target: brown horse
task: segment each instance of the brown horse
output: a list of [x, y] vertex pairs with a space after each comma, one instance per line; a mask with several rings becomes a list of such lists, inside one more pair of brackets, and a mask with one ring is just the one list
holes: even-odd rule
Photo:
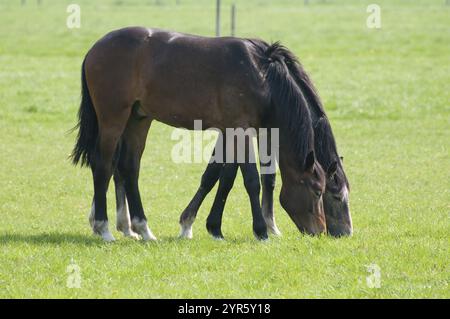
[[[114, 174], [118, 209], [117, 228], [126, 235], [134, 237], [136, 232], [145, 240], [155, 239], [148, 227], [141, 201], [138, 184], [140, 162], [151, 121], [156, 120], [175, 127], [194, 128], [194, 120], [202, 120], [204, 130], [213, 126], [223, 131], [227, 128], [246, 128], [280, 127], [279, 164], [282, 178], [281, 203], [300, 230], [313, 234], [324, 233], [326, 228], [322, 197], [325, 186], [325, 174], [314, 155], [314, 136], [310, 112], [303, 96], [284, 61], [283, 48], [277, 44], [266, 46], [254, 41], [235, 38], [209, 38], [140, 27], [132, 27], [111, 32], [96, 43], [86, 55], [82, 68], [82, 100], [79, 112], [79, 129], [78, 138], [72, 156], [74, 164], [90, 165], [93, 174], [94, 194], [90, 218], [93, 231], [107, 241], [115, 240], [108, 228], [106, 196], [110, 178]], [[258, 239], [267, 239], [267, 229], [259, 201], [260, 185], [256, 164], [251, 162], [237, 163], [235, 159], [231, 163], [234, 170], [240, 168], [251, 203], [254, 233]]]
[[[342, 164], [342, 160], [338, 154], [335, 139], [328, 119], [316, 89], [306, 72], [296, 57], [286, 50], [283, 53], [285, 62], [298, 86], [306, 98], [311, 115], [314, 129], [315, 151], [319, 162], [326, 170], [327, 176], [326, 189], [323, 195], [324, 208], [328, 233], [333, 236], [351, 235], [353, 229], [348, 197], [349, 189], [349, 184]], [[228, 194], [233, 185], [235, 176], [227, 165], [222, 166], [210, 161], [202, 177], [200, 186], [192, 200], [180, 216], [181, 232], [180, 237], [192, 238], [192, 225], [203, 200], [220, 178], [219, 186], [209, 215], [207, 219], [207, 230], [214, 238], [223, 238], [221, 228], [223, 211]], [[262, 212], [269, 231], [277, 236], [281, 234], [275, 222], [273, 210], [273, 193], [275, 185], [275, 172], [267, 174], [261, 173], [262, 189]], [[270, 161], [266, 163], [261, 162], [262, 167], [271, 165]]]

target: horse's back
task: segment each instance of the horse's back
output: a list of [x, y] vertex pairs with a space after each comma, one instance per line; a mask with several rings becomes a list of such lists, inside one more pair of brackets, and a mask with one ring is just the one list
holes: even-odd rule
[[[140, 27], [130, 27], [111, 32], [98, 41], [89, 52], [86, 61], [86, 67], [88, 82], [95, 82], [115, 88], [113, 92], [120, 93], [126, 104], [139, 99], [145, 112], [170, 125], [189, 127], [193, 123], [192, 119], [203, 119], [206, 126], [218, 126], [225, 116], [224, 112], [238, 113], [254, 112], [249, 118], [259, 118], [265, 107], [264, 86], [255, 61], [251, 53], [251, 42], [237, 38], [213, 38]], [[180, 124], [173, 118], [184, 119]], [[185, 112], [192, 115], [186, 117]]]
[[[206, 127], [212, 126], [219, 127], [226, 123], [231, 127], [238, 126], [243, 114], [252, 119], [259, 119], [267, 107], [264, 83], [252, 55], [249, 47], [251, 43], [243, 39], [235, 38], [215, 38], [196, 36], [186, 34], [160, 31], [153, 33], [145, 50], [149, 58], [146, 70], [142, 75], [146, 84], [143, 100], [148, 102], [147, 107], [155, 112], [160, 111], [158, 102], [164, 100], [166, 107], [160, 119], [170, 125], [171, 117], [182, 109], [187, 111], [192, 115], [189, 121], [193, 118], [202, 119]], [[235, 118], [236, 122], [225, 121], [224, 118]], [[259, 123], [248, 123], [256, 127]], [[189, 122], [182, 125], [189, 128]]]

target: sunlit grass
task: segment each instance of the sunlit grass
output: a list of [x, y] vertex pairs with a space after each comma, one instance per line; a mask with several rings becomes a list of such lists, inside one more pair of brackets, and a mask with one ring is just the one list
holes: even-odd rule
[[[76, 136], [67, 132], [74, 124], [79, 101], [80, 67], [84, 54], [97, 39], [109, 30], [128, 25], [155, 26], [206, 35], [214, 34], [214, 7], [211, 1], [182, 1], [178, 8], [173, 1], [161, 1], [164, 5], [154, 5], [155, 1], [79, 1], [82, 9], [82, 29], [70, 30], [65, 27], [67, 1], [44, 1], [40, 8], [31, 1], [23, 8], [18, 2], [0, 1], [0, 297], [274, 297], [377, 297], [449, 297], [450, 129], [450, 50], [449, 8], [440, 1], [378, 1], [382, 9], [382, 30], [370, 30], [365, 27], [367, 1], [314, 1], [306, 8], [301, 1], [238, 1], [238, 35], [281, 41], [297, 54], [316, 83], [331, 121], [351, 184], [351, 204], [355, 233], [352, 238], [336, 239], [326, 237], [314, 238], [300, 235], [276, 200], [276, 217], [283, 236], [264, 243], [257, 242], [252, 236], [250, 207], [240, 175], [225, 209], [223, 230], [226, 241], [213, 241], [205, 231], [205, 221], [214, 196], [206, 200], [194, 225], [194, 240], [178, 241], [178, 217], [196, 190], [205, 164], [175, 164], [170, 160], [172, 128], [156, 122], [151, 129], [141, 169], [141, 193], [151, 228], [160, 241], [148, 244], [129, 240], [114, 232], [118, 242], [108, 245], [92, 235], [86, 220], [93, 192], [90, 171], [72, 167], [67, 159]], [[67, 267], [72, 260], [81, 268], [81, 289], [67, 289]], [[370, 263], [381, 267], [381, 289], [370, 289], [366, 283]], [[112, 190], [108, 200], [110, 220], [114, 228], [114, 198]], [[224, 35], [228, 32], [227, 8], [232, 1], [224, 1]]]

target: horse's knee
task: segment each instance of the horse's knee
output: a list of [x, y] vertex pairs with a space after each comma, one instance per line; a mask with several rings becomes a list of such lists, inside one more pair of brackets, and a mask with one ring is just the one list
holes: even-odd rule
[[201, 182], [200, 187], [204, 189], [204, 190], [208, 192], [213, 188], [220, 176], [221, 172], [221, 167], [215, 167], [211, 169], [207, 169], [203, 174], [201, 178]]
[[220, 188], [222, 192], [228, 194], [231, 190], [233, 187], [235, 179], [235, 174], [230, 170], [226, 170], [220, 180]]
[[260, 182], [258, 177], [257, 175], [255, 176], [252, 175], [245, 178], [244, 179], [244, 185], [246, 189], [249, 194], [255, 194], [259, 195], [261, 188]]

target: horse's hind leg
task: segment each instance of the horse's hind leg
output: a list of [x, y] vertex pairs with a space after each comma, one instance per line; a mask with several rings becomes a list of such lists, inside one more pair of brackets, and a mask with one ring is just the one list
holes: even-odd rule
[[94, 183], [94, 200], [91, 214], [94, 218], [90, 218], [91, 223], [94, 233], [100, 235], [106, 241], [114, 241], [114, 238], [110, 232], [108, 226], [106, 195], [110, 179], [113, 172], [113, 159], [118, 143], [126, 124], [129, 114], [129, 109], [123, 109], [113, 116], [108, 117], [107, 120], [99, 121], [99, 133], [92, 168]]
[[115, 189], [116, 199], [116, 229], [124, 234], [124, 236], [133, 238], [138, 239], [139, 237], [136, 233], [132, 231], [131, 227], [131, 223], [129, 211], [128, 204], [126, 197], [125, 184], [124, 179], [117, 168], [114, 174]]
[[147, 220], [144, 212], [139, 190], [138, 182], [141, 157], [145, 148], [146, 139], [151, 123], [150, 118], [140, 118], [134, 113], [130, 118], [122, 137], [122, 149], [117, 168], [124, 181], [124, 185], [129, 209], [132, 230], [141, 236], [145, 241], [152, 240], [156, 240], [156, 238], [147, 226]]

